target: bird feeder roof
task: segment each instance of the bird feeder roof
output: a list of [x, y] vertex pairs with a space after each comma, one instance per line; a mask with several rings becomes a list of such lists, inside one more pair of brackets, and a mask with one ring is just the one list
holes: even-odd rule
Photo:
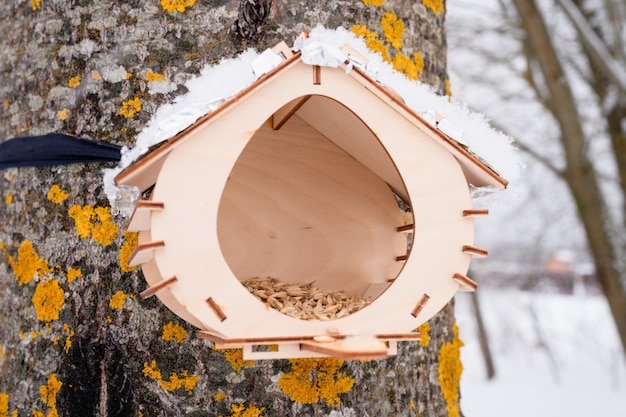
[[[437, 114], [434, 120], [428, 120], [406, 104], [401, 96], [403, 92], [397, 92], [385, 86], [369, 75], [363, 66], [354, 65], [368, 60], [349, 46], [343, 48], [346, 59], [337, 69], [304, 63], [302, 51], [294, 52], [283, 42], [268, 50], [264, 56], [270, 53], [279, 58], [279, 64], [259, 77], [253, 83], [219, 105], [211, 112], [197, 119], [194, 123], [149, 151], [119, 173], [115, 178], [115, 184], [138, 187], [142, 191], [155, 184], [160, 168], [168, 154], [177, 147], [183, 145], [188, 137], [198, 129], [212, 123], [238, 106], [244, 101], [264, 90], [276, 91], [281, 88], [292, 88], [290, 84], [282, 82], [289, 79], [288, 75], [297, 71], [302, 72], [303, 67], [309, 68], [309, 74], [295, 82], [314, 84], [323, 82], [322, 70], [330, 70], [341, 73], [345, 80], [339, 88], [356, 89], [363, 87], [371, 94], [377, 97], [381, 106], [388, 106], [401, 115], [413, 125], [416, 131], [425, 134], [453, 155], [460, 165], [468, 183], [476, 187], [505, 188], [507, 183], [487, 162], [473, 152], [465, 145], [444, 132], [444, 125], [449, 126], [449, 122]], [[334, 106], [329, 101], [325, 101], [323, 106], [316, 106], [319, 113], [316, 119], [319, 127], [327, 129], [326, 135], [360, 135], [364, 133], [361, 129], [355, 129], [339, 124], [328, 124], [327, 120], [346, 108], [339, 103]], [[277, 127], [292, 116], [304, 112], [302, 108], [306, 101], [324, 100], [313, 93], [295, 99], [290, 103], [272, 103], [276, 108], [272, 116]], [[345, 144], [359, 142], [346, 139]], [[395, 189], [402, 188], [389, 183]]]

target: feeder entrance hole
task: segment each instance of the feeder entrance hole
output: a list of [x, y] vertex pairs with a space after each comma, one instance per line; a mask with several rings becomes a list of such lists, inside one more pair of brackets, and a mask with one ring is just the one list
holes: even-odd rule
[[[217, 234], [222, 255], [235, 277], [253, 292], [273, 283], [275, 288], [265, 290], [265, 299], [280, 292], [268, 305], [286, 314], [301, 318], [286, 311], [285, 299], [303, 291], [310, 294], [300, 294], [301, 298], [342, 294], [356, 302], [360, 300], [373, 300], [385, 291], [400, 274], [410, 248], [407, 238], [413, 230], [405, 224], [411, 223], [410, 200], [400, 174], [378, 138], [356, 114], [339, 102], [321, 95], [311, 95], [295, 99], [278, 110], [256, 130], [235, 163], [222, 192], [217, 217]], [[306, 317], [313, 319], [341, 318], [331, 314], [326, 317]], [[351, 313], [365, 306], [365, 302]]]

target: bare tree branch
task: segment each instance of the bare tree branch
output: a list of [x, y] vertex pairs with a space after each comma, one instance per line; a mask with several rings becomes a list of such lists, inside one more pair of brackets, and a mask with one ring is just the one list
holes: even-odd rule
[[571, 0], [557, 0], [576, 29], [579, 36], [582, 42], [590, 52], [590, 57], [602, 72], [616, 84], [622, 93], [626, 93], [626, 73], [620, 65], [614, 60], [605, 44], [594, 31], [585, 19], [581, 12]]

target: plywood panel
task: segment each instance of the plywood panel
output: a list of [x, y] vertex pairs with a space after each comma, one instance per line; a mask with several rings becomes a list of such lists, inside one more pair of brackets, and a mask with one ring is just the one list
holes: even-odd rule
[[338, 102], [325, 96], [317, 95], [312, 97], [298, 109], [297, 115], [324, 135], [339, 147], [349, 154], [390, 185], [399, 195], [408, 201], [408, 196], [399, 173], [385, 149], [376, 136], [363, 121], [358, 118], [354, 113]]
[[[311, 336], [328, 334], [330, 330], [347, 335], [370, 334], [405, 334], [435, 314], [460, 287], [451, 277], [456, 273], [467, 271], [470, 258], [459, 249], [473, 242], [473, 219], [462, 215], [463, 209], [471, 209], [471, 201], [465, 178], [457, 160], [445, 149], [415, 127], [407, 117], [384, 105], [358, 82], [346, 76], [342, 69], [321, 68], [321, 85], [311, 84], [311, 66], [297, 64], [283, 73], [275, 84], [268, 82], [217, 119], [191, 131], [182, 146], [175, 147], [165, 162], [153, 194], [154, 199], [165, 203], [166, 210], [152, 213], [151, 240], [165, 240], [166, 246], [156, 251], [154, 260], [159, 278], [175, 275], [179, 281], [167, 289], [175, 301], [206, 328], [232, 338], [259, 338]], [[413, 247], [399, 276], [372, 304], [349, 316], [329, 322], [299, 320], [283, 315], [259, 302], [238, 282], [226, 260], [217, 234], [219, 202], [237, 159], [271, 115], [284, 104], [303, 96], [316, 94], [325, 95], [346, 105], [377, 135], [387, 154], [393, 158], [414, 209], [415, 229]], [[243, 217], [247, 211], [269, 217], [279, 217], [272, 211], [266, 212], [262, 205], [255, 211], [255, 207], [238, 208]], [[206, 303], [208, 296], [215, 300], [226, 319], [221, 321]], [[312, 225], [289, 209], [291, 220], [307, 227]], [[414, 311], [423, 294], [428, 294], [430, 300], [418, 311]], [[392, 226], [393, 235], [403, 236], [396, 231], [401, 221]], [[267, 251], [270, 261], [281, 254]], [[298, 119], [294, 115], [279, 132]], [[317, 158], [313, 164], [324, 164], [325, 158]], [[326, 217], [333, 218], [332, 203]], [[337, 229], [337, 237], [345, 233], [342, 229]], [[261, 250], [267, 250], [266, 245], [259, 245]], [[356, 193], [365, 186], [356, 186]], [[297, 167], [288, 172], [297, 173]], [[364, 265], [367, 274], [372, 272]]]
[[406, 252], [407, 242], [405, 235], [397, 233], [397, 226], [402, 224], [402, 215], [391, 190], [379, 177], [327, 139], [297, 116], [293, 116], [280, 131], [273, 131], [268, 122], [259, 129], [243, 151], [231, 173], [221, 198], [217, 225], [221, 249], [232, 271], [240, 280], [270, 276], [289, 283], [306, 283], [314, 281], [317, 287], [344, 291], [349, 295], [360, 295], [374, 282], [384, 283], [398, 274], [401, 267], [393, 259]]

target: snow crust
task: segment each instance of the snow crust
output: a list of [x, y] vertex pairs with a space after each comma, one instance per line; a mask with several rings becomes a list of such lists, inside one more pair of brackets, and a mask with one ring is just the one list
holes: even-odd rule
[[[511, 182], [518, 180], [522, 165], [510, 137], [492, 128], [484, 116], [471, 110], [463, 103], [437, 94], [428, 86], [409, 79], [396, 71], [378, 55], [368, 50], [363, 40], [344, 28], [328, 29], [319, 26], [311, 31], [308, 38], [298, 38], [293, 49], [302, 51], [302, 59], [306, 64], [336, 67], [349, 60], [348, 72], [355, 65], [360, 67], [379, 82], [400, 94], [408, 106], [437, 127], [435, 114], [443, 115], [444, 121], [439, 121], [439, 128], [456, 140], [466, 145], [474, 152], [489, 163], [498, 173]], [[137, 137], [135, 146], [131, 149], [123, 147], [121, 163], [114, 169], [105, 170], [104, 177], [105, 191], [115, 212], [119, 209], [119, 188], [115, 186], [113, 179], [120, 172], [148, 150], [152, 146], [170, 138], [195, 122], [198, 118], [211, 112], [240, 91], [253, 83], [257, 78], [282, 62], [270, 49], [261, 53], [249, 49], [236, 58], [222, 61], [219, 65], [205, 67], [198, 77], [187, 82], [188, 93], [179, 97], [172, 103], [161, 106]], [[340, 49], [347, 44], [369, 59], [367, 66], [353, 57], [349, 56]], [[128, 213], [128, 207], [122, 207], [123, 212]]]

